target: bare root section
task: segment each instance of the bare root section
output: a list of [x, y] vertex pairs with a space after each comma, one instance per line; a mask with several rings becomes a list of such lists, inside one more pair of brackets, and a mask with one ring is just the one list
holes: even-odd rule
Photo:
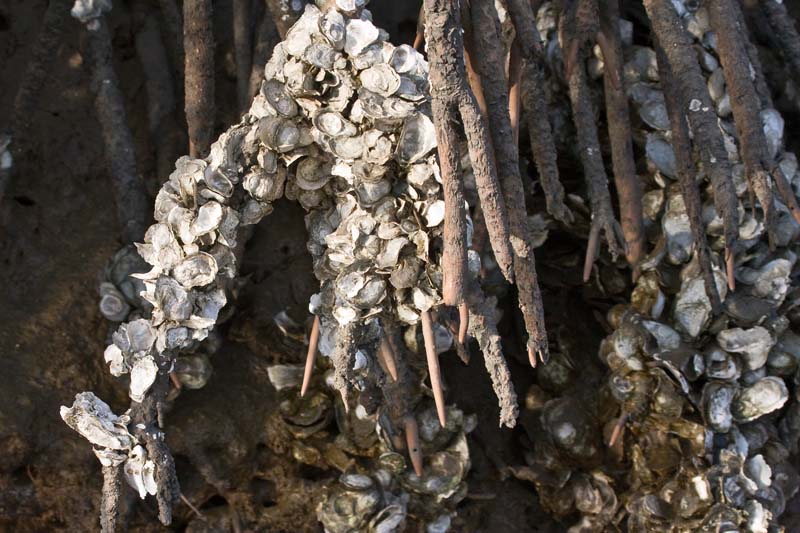
[[508, 4], [509, 11], [516, 31], [516, 44], [523, 62], [520, 73], [521, 80], [520, 97], [528, 128], [532, 152], [545, 197], [548, 212], [554, 217], [564, 223], [571, 223], [573, 218], [571, 213], [564, 203], [564, 190], [559, 180], [557, 165], [557, 156], [549, 120], [544, 85], [544, 75], [540, 64], [543, 60], [539, 34], [536, 28], [534, 15], [529, 2], [525, 0], [510, 0]]
[[598, 35], [598, 43], [602, 51], [604, 63], [604, 85], [606, 112], [615, 184], [619, 201], [620, 220], [625, 242], [625, 253], [629, 264], [635, 268], [645, 254], [645, 239], [643, 223], [642, 186], [637, 175], [633, 154], [632, 137], [627, 98], [622, 82], [623, 76], [623, 56], [618, 21], [618, 6], [616, 0], [609, 0], [606, 4], [606, 9], [601, 16], [601, 23]]
[[[458, 15], [453, 5], [443, 0], [425, 0], [425, 31], [430, 64], [430, 78], [431, 96], [440, 110], [434, 118], [437, 129], [450, 127], [440, 121], [449, 116], [460, 116], [464, 126], [482, 208], [491, 245], [499, 267], [508, 281], [513, 281], [513, 253], [511, 249], [507, 216], [494, 161], [489, 148], [489, 135], [473, 94], [467, 85], [464, 61], [463, 46]], [[457, 240], [456, 236], [447, 235], [444, 242], [452, 244]], [[457, 257], [458, 251], [445, 251], [449, 257]], [[446, 159], [448, 153], [440, 153], [440, 160]], [[457, 300], [464, 299], [462, 294]]]
[[518, 148], [513, 135], [509, 112], [508, 84], [504, 72], [504, 54], [500, 47], [499, 22], [495, 8], [490, 4], [474, 4], [471, 8], [473, 30], [472, 35], [474, 49], [481, 50], [477, 63], [486, 100], [493, 148], [509, 218], [511, 239], [514, 255], [514, 269], [520, 305], [528, 334], [528, 351], [531, 364], [535, 366], [537, 358], [544, 361], [548, 358], [548, 347], [541, 296], [538, 282], [530, 228], [528, 222], [524, 191], [520, 174]]
[[696, 149], [713, 186], [716, 211], [723, 220], [729, 286], [732, 290], [735, 284], [732, 271], [733, 252], [738, 236], [738, 201], [736, 196], [727, 155], [718, 125], [714, 106], [701, 72], [690, 38], [669, 0], [643, 0], [655, 35], [662, 49], [676, 84], [679, 101], [678, 107], [688, 118]]
[[104, 18], [102, 15], [91, 22], [87, 31], [88, 41], [88, 50], [92, 66], [92, 86], [95, 92], [95, 108], [101, 127], [104, 143], [106, 160], [114, 187], [118, 218], [122, 227], [123, 242], [129, 243], [143, 239], [148, 220], [149, 203], [142, 180], [137, 171], [133, 137], [127, 123], [123, 97], [119, 89], [116, 75], [113, 69], [111, 36]]
[[212, 18], [212, 0], [186, 0], [183, 5], [184, 19], [185, 83], [185, 110], [189, 133], [189, 152], [191, 157], [204, 157], [208, 154], [212, 140], [215, 114], [214, 51], [214, 42]]
[[714, 278], [711, 255], [702, 218], [702, 203], [700, 193], [696, 180], [696, 170], [692, 157], [693, 153], [685, 113], [680, 106], [679, 92], [663, 50], [656, 46], [659, 75], [664, 92], [672, 136], [672, 145], [675, 156], [677, 172], [682, 195], [688, 216], [695, 248], [701, 268], [705, 289], [714, 311], [718, 313], [721, 309], [721, 301]]

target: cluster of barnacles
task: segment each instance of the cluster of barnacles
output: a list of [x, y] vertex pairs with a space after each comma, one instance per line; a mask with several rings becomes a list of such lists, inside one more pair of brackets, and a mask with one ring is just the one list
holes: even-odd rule
[[[681, 367], [661, 360], [664, 351], [680, 351], [673, 338], [685, 336], [696, 351], [712, 330], [722, 352], [701, 357], [706, 365], [730, 364], [730, 353], [750, 354], [750, 330], [734, 331], [721, 316], [749, 327], [767, 316], [740, 322], [729, 307], [735, 296], [773, 299], [772, 313], [784, 303], [785, 291], [775, 300], [775, 284], [786, 288], [794, 262], [772, 250], [796, 240], [783, 213], [800, 222], [800, 213], [786, 165], [777, 164], [762, 122], [770, 97], [751, 45], [739, 37], [745, 20], [737, 0], [716, 0], [703, 7], [709, 25], [698, 37], [684, 27], [698, 7], [667, 0], [644, 0], [654, 37], [653, 55], [664, 100], [665, 139], [672, 149], [677, 186], [663, 192], [653, 220], [663, 223], [663, 238], [647, 256], [648, 203], [653, 197], [636, 174], [628, 102], [624, 41], [615, 1], [565, 0], [551, 26], [537, 28], [537, 11], [525, 0], [507, 0], [505, 12], [488, 2], [424, 1], [424, 34], [430, 67], [414, 47], [391, 45], [358, 0], [311, 4], [273, 52], [257, 95], [241, 121], [212, 144], [205, 128], [196, 127], [212, 101], [200, 75], [186, 82], [200, 91], [188, 111], [192, 158], [182, 157], [155, 200], [154, 224], [144, 233], [141, 220], [133, 219], [125, 236], [145, 235], [138, 253], [153, 268], [140, 275], [147, 312], [118, 328], [104, 355], [114, 375], [130, 373], [131, 410], [119, 417], [91, 393], [81, 393], [61, 417], [94, 444], [105, 471], [103, 528], [113, 531], [121, 473], [140, 493], [157, 495], [161, 520], [168, 524], [179, 489], [159, 417], [178, 354], [195, 349], [213, 330], [234, 286], [246, 227], [257, 223], [281, 196], [298, 201], [307, 211], [308, 246], [321, 287], [308, 306], [314, 318], [300, 394], [308, 392], [319, 351], [333, 366], [332, 384], [346, 409], [359, 405], [361, 396], [383, 396], [389, 434], [403, 434], [416, 477], [425, 476], [414, 409], [402, 392], [421, 383], [404, 359], [399, 329], [420, 326], [439, 426], [448, 424], [438, 353], [453, 343], [463, 353], [469, 331], [479, 343], [501, 405], [501, 423], [513, 428], [517, 415], [516, 397], [501, 349], [493, 301], [482, 294], [479, 277], [483, 250], [474, 241], [465, 199], [458, 128], [463, 128], [479, 201], [474, 223], [488, 234], [495, 265], [506, 280], [517, 285], [531, 366], [547, 361], [549, 350], [519, 161], [519, 119], [524, 111], [548, 212], [561, 223], [573, 223], [556, 170], [556, 152], [547, 114], [545, 83], [551, 43], [561, 51], [559, 69], [566, 83], [592, 212], [583, 276], [591, 280], [603, 235], [613, 258], [623, 253], [634, 274], [633, 312], [610, 320], [621, 347], [601, 354], [611, 370], [610, 389], [623, 406], [607, 442], [611, 449], [625, 441], [625, 426], [634, 437], [676, 433], [696, 445], [700, 425], [678, 430], [644, 408], [648, 391], [661, 391], [672, 403], [663, 409], [680, 422], [680, 393], [696, 404]], [[602, 471], [571, 476], [560, 467], [532, 480], [547, 494], [591, 495], [598, 511], [579, 506], [587, 528], [616, 520], [619, 501]], [[616, 221], [593, 108], [590, 51], [601, 61], [612, 166], [622, 224]], [[713, 77], [727, 88], [746, 188], [736, 187], [730, 149], [733, 127], [720, 121], [720, 102], [711, 94]], [[732, 406], [760, 394], [746, 392], [763, 382], [788, 397], [782, 379], [754, 374], [735, 387], [716, 387]], [[591, 465], [599, 448], [561, 440], [556, 430], [541, 457], [545, 463], [553, 449], [575, 461]], [[102, 17], [103, 2], [77, 2], [99, 8], [82, 12], [99, 51], [111, 49]], [[693, 38], [704, 44], [710, 32], [721, 69], [705, 79]], [[542, 407], [546, 428], [577, 414], [570, 401], [552, 400]], [[115, 173], [121, 212], [142, 201], [125, 171]], [[109, 288], [103, 293], [109, 318], [125, 317], [130, 298]], [[647, 494], [634, 495], [627, 511], [637, 519], [661, 509]], [[663, 262], [687, 266], [676, 291], [664, 289]], [[361, 495], [375, 482], [344, 476], [343, 484]], [[699, 523], [722, 523], [732, 514], [715, 507]], [[655, 337], [658, 350], [631, 348], [629, 339]], [[704, 204], [697, 171], [708, 177], [712, 202]], [[109, 162], [116, 161], [113, 119], [108, 117]], [[748, 189], [753, 216], [744, 220], [739, 195]], [[767, 352], [787, 329], [775, 325]], [[744, 221], [764, 230], [743, 234]], [[758, 498], [744, 498], [740, 505], [755, 508]], [[590, 424], [574, 424], [590, 440]], [[772, 22], [777, 2], [765, 0]], [[693, 466], [709, 451], [700, 445]], [[674, 314], [655, 326], [666, 308]], [[716, 479], [726, 484], [727, 464]], [[731, 499], [708, 488], [709, 497]], [[755, 221], [756, 201], [764, 222]], [[761, 414], [781, 408], [785, 399]], [[784, 459], [772, 463], [785, 470]]]

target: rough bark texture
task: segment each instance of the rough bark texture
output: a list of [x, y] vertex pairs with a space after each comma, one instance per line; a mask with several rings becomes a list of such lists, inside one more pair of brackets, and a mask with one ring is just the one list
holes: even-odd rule
[[183, 5], [184, 15], [185, 86], [185, 111], [189, 134], [189, 150], [191, 157], [205, 157], [208, 153], [212, 141], [215, 115], [214, 52], [214, 43], [212, 17], [212, 0], [185, 0]]
[[[457, 108], [463, 123], [481, 204], [490, 240], [499, 268], [509, 282], [513, 281], [512, 254], [509, 238], [508, 221], [493, 158], [491, 154], [487, 129], [479, 111], [474, 95], [467, 86], [463, 55], [463, 43], [458, 16], [454, 5], [444, 0], [425, 0], [426, 22], [426, 38], [430, 64], [430, 87], [432, 99], [439, 101], [442, 108]], [[437, 123], [437, 128], [443, 127]]]
[[440, 100], [434, 98], [432, 105], [434, 120], [438, 126], [436, 130], [440, 169], [443, 185], [445, 208], [444, 233], [444, 249], [442, 263], [442, 269], [444, 278], [442, 294], [445, 305], [456, 306], [464, 300], [464, 283], [467, 273], [466, 232], [466, 215], [464, 205], [463, 188], [461, 180], [461, 169], [458, 151], [458, 140], [454, 126], [456, 120], [455, 109], [447, 106]]
[[564, 203], [564, 190], [559, 180], [555, 147], [549, 122], [544, 87], [544, 77], [540, 64], [542, 60], [541, 39], [536, 28], [534, 14], [528, 1], [524, 0], [509, 0], [508, 7], [516, 32], [516, 39], [523, 62], [521, 75], [522, 81], [521, 98], [528, 128], [532, 152], [545, 197], [548, 212], [563, 223], [572, 223], [572, 215]]
[[245, 112], [249, 106], [250, 100], [250, 83], [252, 60], [253, 25], [251, 24], [252, 6], [252, 0], [234, 0], [233, 5], [233, 20], [234, 48], [237, 77], [237, 93], [240, 112]]
[[680, 101], [680, 109], [688, 116], [696, 148], [714, 189], [714, 200], [717, 213], [723, 218], [726, 252], [726, 259], [730, 259], [738, 237], [738, 201], [736, 196], [727, 155], [719, 128], [716, 113], [692, 46], [691, 37], [684, 28], [669, 0], [643, 0], [654, 33], [665, 52], [665, 56], [679, 89]]
[[702, 273], [706, 292], [715, 312], [720, 312], [721, 302], [714, 277], [711, 258], [702, 217], [702, 204], [699, 189], [696, 182], [696, 170], [692, 157], [693, 153], [685, 113], [680, 106], [679, 92], [663, 50], [656, 43], [659, 77], [663, 88], [672, 136], [671, 142], [675, 157], [679, 184], [689, 220], [695, 247]]
[[[578, 148], [591, 200], [592, 226], [591, 234], [595, 234], [595, 241], [599, 240], [600, 232], [604, 233], [610, 250], [614, 256], [620, 252], [614, 228], [616, 223], [608, 187], [608, 180], [603, 163], [594, 110], [592, 106], [589, 87], [583, 62], [573, 68], [569, 80], [569, 91], [572, 108], [572, 112], [578, 140]], [[583, 278], [586, 280], [597, 253], [597, 248], [590, 238]]]
[[[729, 93], [734, 120], [739, 137], [739, 146], [748, 182], [758, 199], [764, 214], [765, 224], [771, 243], [774, 239], [775, 223], [775, 211], [770, 181], [766, 170], [775, 165], [770, 160], [765, 137], [760, 117], [760, 102], [754, 85], [750, 77], [750, 65], [746, 49], [747, 31], [745, 27], [739, 25], [737, 14], [739, 7], [737, 2], [729, 0], [717, 0], [709, 5], [710, 22], [717, 36], [718, 51]], [[788, 201], [794, 200], [793, 193]]]
[[336, 340], [331, 358], [334, 367], [333, 386], [341, 395], [346, 410], [349, 410], [349, 393], [352, 389], [353, 371], [355, 360], [356, 338], [356, 326], [353, 322], [337, 328], [337, 333]]
[[602, 51], [605, 66], [604, 75], [604, 88], [608, 129], [611, 151], [614, 178], [619, 202], [620, 220], [626, 246], [626, 257], [629, 264], [635, 268], [645, 254], [645, 238], [643, 224], [642, 186], [636, 172], [632, 142], [632, 137], [627, 98], [623, 84], [623, 54], [618, 22], [619, 12], [617, 0], [608, 0], [603, 11], [598, 41]]
[[87, 29], [88, 41], [88, 53], [92, 67], [92, 84], [95, 95], [95, 108], [102, 131], [104, 142], [106, 160], [114, 187], [118, 217], [122, 228], [122, 240], [127, 243], [138, 241], [143, 238], [149, 217], [149, 201], [141, 178], [137, 171], [133, 137], [127, 123], [123, 97], [119, 89], [112, 62], [113, 57], [111, 38], [104, 16], [93, 21], [93, 29]]
[[500, 424], [512, 429], [516, 424], [519, 409], [518, 408], [517, 398], [506, 361], [503, 355], [500, 336], [497, 330], [496, 301], [494, 297], [484, 298], [479, 288], [475, 286], [470, 299], [470, 327], [471, 335], [477, 340], [484, 358], [484, 362], [500, 407]]
[[[42, 89], [50, 71], [50, 64], [55, 57], [66, 22], [70, 17], [71, 0], [51, 0], [44, 15], [42, 28], [33, 47], [28, 65], [22, 76], [14, 101], [11, 120], [7, 130], [10, 137], [10, 150], [15, 157], [20, 155], [26, 146], [28, 132]], [[0, 204], [12, 175], [11, 169], [0, 169]]]
[[114, 466], [102, 466], [103, 481], [100, 523], [102, 533], [115, 533], [119, 512], [120, 496], [122, 476], [122, 465]]
[[504, 54], [500, 48], [501, 40], [497, 30], [499, 23], [494, 5], [486, 3], [473, 3], [471, 8], [473, 28], [474, 49], [482, 51], [477, 56], [477, 64], [486, 99], [493, 148], [506, 206], [508, 210], [512, 245], [514, 253], [514, 268], [520, 306], [528, 334], [528, 351], [531, 362], [535, 367], [537, 357], [543, 361], [547, 360], [548, 348], [541, 297], [536, 270], [534, 253], [525, 202], [525, 196], [519, 169], [518, 145], [514, 142], [509, 114], [509, 102], [504, 67]]

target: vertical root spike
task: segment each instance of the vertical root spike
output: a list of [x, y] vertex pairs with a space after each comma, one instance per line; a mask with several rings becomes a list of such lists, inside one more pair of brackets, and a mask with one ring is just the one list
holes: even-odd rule
[[420, 445], [418, 425], [414, 416], [409, 414], [405, 417], [404, 422], [406, 442], [408, 453], [413, 466], [414, 471], [417, 476], [422, 477], [424, 473], [423, 466], [423, 459]]
[[532, 368], [536, 368], [538, 363], [537, 358], [537, 354], [535, 349], [532, 345], [527, 347], [527, 352], [529, 360], [529, 364], [530, 364]]
[[463, 302], [458, 306], [459, 316], [458, 343], [464, 345], [466, 341], [467, 334], [469, 325], [469, 313], [467, 304]]
[[725, 257], [727, 280], [728, 286], [731, 291], [735, 290], [735, 284], [734, 265], [735, 255], [733, 249], [730, 247], [726, 247], [725, 252]]
[[509, 115], [512, 131], [512, 138], [515, 146], [519, 146], [519, 126], [521, 114], [521, 88], [522, 66], [522, 59], [516, 39], [512, 42], [509, 57]]
[[611, 435], [608, 442], [608, 446], [609, 448], [613, 447], [615, 443], [621, 434], [625, 426], [628, 417], [627, 413], [623, 412], [620, 416], [617, 422], [614, 427]]
[[601, 229], [600, 225], [593, 223], [591, 226], [587, 246], [583, 271], [583, 282], [587, 283], [591, 276], [592, 268], [597, 257], [599, 246], [599, 237]]
[[175, 388], [175, 389], [180, 390], [182, 389], [182, 385], [175, 371], [169, 373], [169, 378]]
[[313, 371], [315, 361], [317, 352], [320, 331], [320, 320], [319, 316], [315, 316], [309, 338], [309, 342], [302, 384], [300, 393], [301, 397], [305, 396], [308, 389]]
[[398, 372], [394, 352], [390, 344], [384, 335], [382, 336], [379, 342], [378, 353], [378, 357], [388, 373], [395, 382], [398, 380]]
[[421, 320], [423, 336], [430, 379], [440, 425], [443, 427], [446, 425], [446, 416], [444, 396], [441, 379], [441, 374], [438, 357], [436, 350], [431, 317], [429, 310], [421, 312]]

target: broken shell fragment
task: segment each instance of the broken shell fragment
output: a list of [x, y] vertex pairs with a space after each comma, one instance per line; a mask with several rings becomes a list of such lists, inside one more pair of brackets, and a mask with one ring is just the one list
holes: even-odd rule
[[76, 395], [72, 407], [61, 406], [60, 413], [62, 419], [74, 430], [95, 445], [114, 450], [125, 450], [130, 448], [134, 441], [132, 436], [127, 430], [127, 419], [115, 415], [107, 404], [90, 392], [84, 392]]

